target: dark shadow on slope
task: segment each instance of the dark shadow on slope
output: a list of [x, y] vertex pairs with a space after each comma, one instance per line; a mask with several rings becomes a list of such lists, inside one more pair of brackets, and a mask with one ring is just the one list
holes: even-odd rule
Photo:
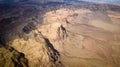
[[56, 66], [60, 67], [58, 66], [63, 67], [64, 67], [64, 66], [60, 60], [59, 57], [60, 57], [60, 53], [57, 51], [49, 40], [50, 39], [44, 38], [45, 41], [47, 46], [49, 49], [49, 50], [53, 50], [52, 51], [50, 54], [51, 57], [53, 61], [56, 65]]
[[26, 59], [24, 54], [19, 52], [19, 54], [13, 54], [13, 57], [11, 57], [12, 62], [13, 60], [14, 66], [15, 67], [29, 67], [28, 62], [28, 60]]
[[[47, 43], [47, 46], [55, 53], [53, 53], [56, 57], [56, 55], [60, 56], [59, 52], [57, 51], [47, 38], [44, 38], [46, 43]], [[59, 59], [57, 58], [51, 57], [55, 60], [53, 61], [57, 61]]]

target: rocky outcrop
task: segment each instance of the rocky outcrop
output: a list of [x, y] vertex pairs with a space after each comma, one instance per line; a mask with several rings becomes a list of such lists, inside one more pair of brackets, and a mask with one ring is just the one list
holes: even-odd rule
[[6, 46], [8, 47], [0, 47], [0, 67], [29, 67], [28, 64], [28, 60], [26, 59], [24, 54], [15, 50], [14, 48], [10, 47]]
[[[29, 35], [23, 38], [17, 39], [14, 40], [9, 43], [10, 45], [11, 43], [11, 46], [15, 48], [19, 51], [24, 53], [26, 56], [26, 57], [28, 60], [30, 67], [35, 67], [33, 66], [40, 67], [61, 67], [63, 66], [60, 60], [60, 55], [58, 51], [53, 47], [53, 44], [48, 40], [50, 39], [45, 38], [41, 33], [41, 32], [37, 33], [30, 33]], [[26, 38], [27, 37], [27, 40]]]

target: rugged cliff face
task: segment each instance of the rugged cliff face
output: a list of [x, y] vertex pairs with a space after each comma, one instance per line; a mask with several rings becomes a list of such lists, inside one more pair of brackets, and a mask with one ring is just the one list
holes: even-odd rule
[[[119, 67], [120, 65], [120, 18], [120, 11], [119, 13], [120, 8], [119, 6], [109, 5], [104, 4], [104, 5], [99, 4], [87, 3], [85, 2], [81, 3], [72, 2], [68, 3], [64, 2], [51, 2], [43, 4], [31, 3], [15, 3], [11, 5], [5, 4], [7, 5], [1, 4], [0, 13], [0, 45], [1, 43], [0, 52], [0, 67], [81, 67], [79, 66], [86, 67]], [[118, 8], [117, 11], [113, 9]]]
[[24, 54], [17, 51], [13, 48], [11, 47], [0, 47], [0, 67], [29, 67], [28, 64], [28, 60], [26, 59]]

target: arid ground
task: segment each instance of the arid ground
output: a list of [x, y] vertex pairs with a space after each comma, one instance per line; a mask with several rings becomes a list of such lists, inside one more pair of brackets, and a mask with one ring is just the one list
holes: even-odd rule
[[63, 0], [59, 2], [52, 0], [55, 2], [45, 2], [39, 3], [35, 2], [19, 3], [8, 4], [2, 3], [0, 5], [0, 67], [120, 67], [120, 6], [116, 5], [106, 4], [99, 4], [88, 2], [81, 1], [79, 2], [64, 2]]

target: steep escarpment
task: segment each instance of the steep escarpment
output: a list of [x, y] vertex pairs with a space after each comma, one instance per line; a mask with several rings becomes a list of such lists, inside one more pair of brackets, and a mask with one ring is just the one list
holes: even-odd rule
[[[50, 2], [48, 3], [43, 4], [35, 3], [30, 3], [14, 4], [6, 6], [2, 5], [5, 9], [0, 9], [1, 10], [0, 23], [0, 42], [1, 46], [0, 50], [1, 54], [0, 59], [0, 65], [2, 65], [2, 67], [8, 67], [6, 63], [10, 63], [9, 66], [16, 67], [69, 67], [81, 67], [79, 66], [86, 67], [119, 67], [120, 65], [120, 29], [119, 16], [120, 14], [119, 10], [113, 10], [114, 6], [110, 5], [101, 6], [101, 4], [95, 4], [83, 2], [84, 4], [77, 2], [64, 3], [56, 2]], [[9, 8], [11, 9], [6, 9]]]

